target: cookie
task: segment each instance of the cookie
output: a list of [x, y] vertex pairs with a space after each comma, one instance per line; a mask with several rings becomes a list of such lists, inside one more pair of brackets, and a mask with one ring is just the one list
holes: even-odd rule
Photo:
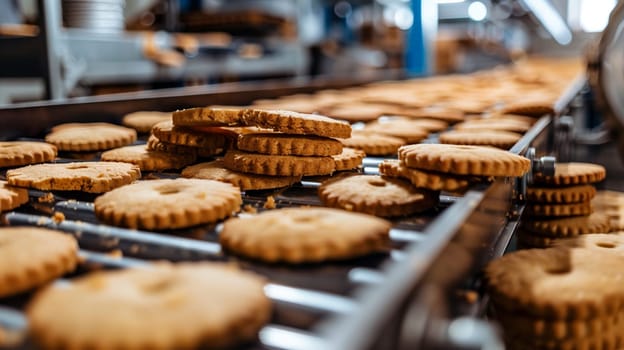
[[535, 184], [542, 184], [559, 186], [576, 185], [595, 183], [604, 180], [606, 176], [606, 169], [601, 165], [589, 163], [576, 163], [555, 163], [555, 176], [546, 176], [539, 174], [535, 175], [533, 179]]
[[211, 106], [207, 107], [190, 108], [182, 110], [178, 110], [172, 113], [172, 120], [174, 125], [179, 126], [242, 126], [242, 108], [234, 106]]
[[528, 159], [503, 150], [488, 147], [459, 145], [437, 144], [415, 144], [401, 147], [398, 152], [400, 160], [408, 167], [462, 175], [491, 176], [521, 176], [529, 171], [531, 163]]
[[8, 185], [6, 181], [0, 180], [0, 212], [11, 210], [20, 206], [25, 203], [29, 202], [29, 195], [27, 190], [22, 188], [14, 187]]
[[319, 115], [309, 114], [280, 110], [244, 109], [242, 117], [245, 125], [271, 129], [275, 131], [291, 134], [307, 134], [335, 138], [348, 138], [351, 134], [351, 126], [346, 122], [337, 120]]
[[543, 236], [534, 234], [530, 232], [524, 230], [520, 230], [517, 234], [518, 247], [519, 249], [542, 248], [547, 248], [553, 246], [559, 241], [563, 239]]
[[0, 298], [16, 294], [40, 286], [74, 270], [78, 262], [78, 246], [75, 239], [71, 236], [57, 231], [32, 227], [2, 227], [0, 231]]
[[369, 123], [366, 126], [365, 130], [373, 127], [373, 131], [377, 128], [383, 129], [384, 127], [388, 127], [392, 129], [400, 129], [402, 125], [406, 128], [423, 129], [429, 132], [438, 132], [447, 129], [449, 125], [448, 123], [440, 120], [425, 118], [410, 118], [403, 116], [388, 116], [382, 118], [378, 121]]
[[153, 126], [160, 122], [167, 121], [172, 119], [170, 112], [146, 111], [140, 111], [127, 114], [122, 118], [122, 124], [127, 127], [133, 128], [140, 133], [149, 133]]
[[37, 164], [7, 171], [7, 181], [10, 186], [27, 187], [45, 191], [57, 190], [62, 191], [82, 191], [92, 193], [102, 193], [130, 183], [141, 177], [140, 168], [133, 164], [118, 162], [77, 162], [73, 163]]
[[101, 161], [110, 161], [130, 163], [138, 166], [143, 171], [157, 171], [171, 169], [178, 169], [194, 162], [196, 158], [193, 154], [184, 153], [176, 154], [159, 151], [151, 151], [147, 149], [146, 145], [135, 145], [112, 149], [101, 154]]
[[527, 220], [522, 222], [522, 227], [533, 233], [544, 236], [553, 237], [572, 237], [585, 234], [602, 233], [610, 232], [609, 216], [601, 213], [592, 213], [591, 215], [585, 216], [579, 216], [548, 220]]
[[222, 134], [201, 132], [187, 128], [175, 127], [171, 121], [167, 121], [156, 124], [152, 129], [152, 134], [162, 142], [191, 147], [199, 148], [203, 152], [203, 156], [210, 155], [216, 155], [222, 153], [226, 147], [228, 138]]
[[268, 262], [307, 263], [348, 259], [372, 253], [384, 249], [389, 241], [390, 222], [373, 216], [328, 208], [289, 208], [270, 210], [254, 216], [229, 219], [225, 222], [220, 235], [220, 242], [223, 248], [234, 254]]
[[322, 203], [326, 206], [379, 216], [390, 217], [409, 215], [430, 209], [437, 205], [439, 197], [437, 192], [414, 188], [409, 182], [398, 179], [369, 175], [356, 175], [346, 174], [325, 181], [319, 186], [318, 193]]
[[256, 153], [275, 155], [314, 156], [324, 156], [339, 155], [342, 151], [342, 145], [340, 141], [334, 139], [309, 135], [297, 135], [277, 133], [246, 133], [238, 136], [237, 143], [237, 148], [240, 150]]
[[387, 114], [390, 109], [388, 106], [373, 104], [353, 102], [347, 105], [338, 105], [332, 106], [323, 110], [324, 114], [332, 118], [352, 122], [366, 122], [375, 120], [383, 115]]
[[597, 191], [596, 196], [593, 198], [592, 203], [597, 210], [608, 210], [610, 209], [619, 210], [624, 207], [624, 192], [613, 191], [609, 190], [600, 190], [602, 191]]
[[238, 211], [242, 201], [239, 189], [231, 184], [212, 180], [179, 178], [142, 181], [116, 189], [97, 197], [94, 203], [95, 213], [98, 219], [107, 224], [132, 228], [152, 230], [175, 229], [216, 222]]
[[526, 197], [527, 201], [538, 203], [577, 203], [590, 201], [596, 194], [596, 190], [594, 186], [588, 185], [577, 185], [579, 186], [556, 187], [527, 187]]
[[197, 155], [199, 148], [187, 146], [179, 145], [171, 143], [160, 141], [155, 135], [150, 135], [147, 141], [146, 145], [146, 149], [150, 151], [154, 151], [170, 153], [177, 154], [184, 154]]
[[516, 101], [507, 103], [497, 112], [504, 114], [514, 114], [530, 116], [535, 117], [540, 117], [544, 115], [551, 115], [554, 113], [554, 109], [553, 104], [545, 101], [540, 101], [537, 100], [533, 101]]
[[55, 126], [52, 128], [50, 133], [45, 137], [45, 141], [54, 145], [61, 151], [97, 151], [110, 149], [125, 146], [133, 143], [137, 138], [136, 130], [108, 123], [68, 123]]
[[453, 125], [456, 130], [484, 130], [505, 131], [518, 133], [522, 134], [529, 130], [532, 124], [523, 121], [512, 119], [506, 119], [502, 116], [497, 118], [486, 118], [474, 119]]
[[603, 253], [624, 255], [624, 232], [617, 232], [615, 233], [603, 233], [584, 235], [568, 239], [557, 240], [556, 246], [575, 248], [580, 248], [596, 250]]
[[605, 254], [587, 249], [578, 249], [551, 248], [523, 250], [511, 253], [490, 263], [485, 270], [485, 277], [488, 291], [495, 307], [509, 314], [522, 314], [534, 317], [556, 320], [583, 320], [604, 317], [622, 312], [624, 307], [624, 285], [620, 282], [624, 277], [624, 270], [616, 267], [624, 265], [624, 257], [616, 254]]
[[618, 331], [614, 331], [603, 336], [597, 337], [590, 337], [578, 339], [552, 340], [534, 339], [523, 337], [512, 337], [508, 336], [504, 337], [506, 349], [511, 350], [576, 350], [599, 349], [622, 349], [623, 337]]
[[525, 210], [525, 214], [534, 217], [562, 217], [571, 216], [590, 215], [593, 210], [591, 204], [588, 200], [587, 202], [558, 204], [553, 204], [533, 203], [526, 206]]
[[4, 142], [0, 142], [0, 167], [7, 167], [20, 166], [39, 163], [48, 162], [54, 160], [57, 155], [57, 148], [53, 145], [42, 142], [18, 141], [6, 141]]
[[470, 184], [476, 182], [477, 178], [473, 178], [462, 176], [455, 176], [447, 174], [421, 170], [407, 167], [403, 165], [397, 160], [385, 160], [379, 164], [379, 173], [384, 176], [405, 178], [418, 188], [423, 188], [435, 191], [446, 191], [451, 192], [466, 190]]
[[281, 176], [306, 176], [331, 174], [335, 169], [335, 160], [331, 157], [315, 157], [268, 155], [229, 150], [225, 155], [223, 159], [226, 168], [234, 171], [264, 175]]
[[467, 129], [465, 130], [455, 130], [444, 132], [439, 135], [439, 142], [445, 144], [467, 145], [490, 146], [505, 149], [509, 149], [516, 143], [519, 141], [522, 135], [513, 132], [501, 131]]
[[404, 140], [408, 144], [417, 143], [425, 139], [429, 135], [429, 131], [419, 124], [413, 124], [410, 120], [401, 119], [394, 121], [389, 121], [382, 123], [377, 123], [365, 126], [363, 130], [364, 132], [380, 134], [399, 138]]
[[263, 291], [265, 280], [255, 275], [223, 264], [203, 262], [201, 263], [155, 264], [148, 267], [108, 271], [98, 271], [75, 279], [63, 286], [53, 285], [40, 292], [28, 306], [27, 311], [32, 337], [41, 348], [57, 348], [60, 344], [69, 349], [185, 349], [230, 347], [256, 339], [259, 330], [270, 320], [272, 306]]
[[344, 146], [364, 151], [368, 156], [374, 156], [395, 155], [400, 147], [406, 143], [403, 139], [374, 133], [366, 132], [359, 130], [354, 130], [351, 137], [346, 139], [340, 139], [340, 141]]
[[451, 124], [463, 121], [464, 119], [464, 112], [458, 109], [449, 108], [441, 107], [429, 107], [425, 108], [404, 110], [400, 114], [413, 118], [426, 118], [440, 120]]
[[222, 160], [217, 160], [211, 162], [201, 163], [190, 166], [186, 168], [182, 171], [181, 176], [188, 178], [194, 178], [214, 180], [229, 183], [240, 188], [241, 191], [271, 189], [289, 186], [301, 180], [301, 176], [276, 176], [260, 175], [233, 171], [226, 168]]
[[331, 156], [335, 162], [335, 171], [351, 170], [357, 168], [362, 165], [362, 162], [366, 155], [364, 151], [359, 150], [351, 148], [344, 147], [341, 154]]

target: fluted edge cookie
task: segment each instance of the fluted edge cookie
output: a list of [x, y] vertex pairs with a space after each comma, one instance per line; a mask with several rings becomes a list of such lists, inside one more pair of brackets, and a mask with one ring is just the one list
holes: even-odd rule
[[242, 116], [245, 125], [266, 128], [285, 133], [296, 134], [307, 134], [335, 138], [347, 138], [351, 136], [351, 126], [346, 122], [319, 115], [301, 113], [289, 111], [279, 110], [245, 109]]
[[525, 214], [536, 217], [559, 217], [574, 216], [587, 215], [591, 214], [593, 210], [591, 204], [588, 200], [587, 202], [575, 203], [550, 204], [546, 203], [532, 203], [527, 205], [525, 209]]
[[183, 126], [242, 126], [242, 108], [234, 106], [211, 106], [207, 107], [202, 107], [179, 110], [172, 113], [172, 120], [174, 125]]
[[301, 176], [324, 175], [333, 173], [335, 169], [335, 162], [332, 157], [313, 157], [266, 155], [229, 150], [225, 155], [223, 159], [225, 165], [228, 169], [236, 171], [263, 175], [282, 176]]
[[339, 139], [344, 146], [364, 151], [368, 156], [374, 156], [395, 155], [400, 147], [406, 144], [405, 140], [395, 137], [362, 131], [360, 130], [354, 130], [351, 137], [346, 139]]
[[555, 163], [555, 176], [545, 176], [540, 174], [534, 175], [534, 183], [560, 186], [565, 185], [574, 185], [589, 184], [599, 182], [605, 179], [606, 175], [606, 170], [602, 165], [587, 163], [571, 162], [573, 163]]
[[596, 196], [596, 188], [591, 185], [577, 185], [579, 186], [555, 187], [528, 187], [526, 195], [527, 201], [539, 203], [576, 203], [589, 201]]
[[522, 226], [527, 230], [536, 234], [552, 237], [574, 237], [582, 234], [599, 233], [605, 233], [610, 232], [610, 221], [608, 216], [599, 212], [595, 212], [587, 216], [568, 217], [564, 218], [547, 220], [529, 220], [523, 221]]
[[164, 121], [171, 120], [171, 112], [145, 111], [139, 111], [127, 114], [122, 118], [122, 125], [135, 129], [138, 133], [149, 133], [152, 127], [156, 124]]
[[468, 145], [491, 146], [504, 149], [510, 149], [515, 143], [519, 141], [522, 136], [517, 133], [499, 130], [498, 131], [484, 130], [463, 129], [461, 130], [455, 130], [444, 132], [439, 135], [439, 142], [445, 144]]
[[56, 146], [43, 142], [21, 141], [6, 141], [4, 142], [0, 142], [0, 167], [7, 167], [20, 166], [39, 163], [48, 162], [54, 160], [57, 155], [57, 150]]
[[467, 188], [471, 183], [476, 182], [477, 178], [464, 177], [460, 176], [455, 176], [448, 174], [409, 168], [401, 164], [400, 160], [385, 160], [379, 164], [379, 173], [384, 176], [405, 178], [410, 181], [415, 187], [429, 189], [435, 191], [461, 191]]
[[240, 150], [257, 153], [275, 155], [317, 156], [326, 156], [337, 155], [342, 152], [342, 145], [339, 140], [311, 135], [297, 135], [277, 133], [248, 133], [239, 135], [237, 141], [237, 148]]
[[215, 155], [223, 152], [228, 143], [228, 138], [226, 135], [217, 133], [209, 133], [198, 131], [188, 128], [174, 126], [171, 121], [167, 121], [156, 124], [152, 129], [153, 135], [160, 141], [173, 144], [198, 148], [198, 155], [200, 151], [205, 155]]
[[364, 151], [351, 148], [345, 147], [340, 154], [331, 156], [335, 162], [335, 171], [351, 170], [357, 168], [362, 165], [362, 162], [366, 155]]
[[146, 145], [135, 145], [118, 148], [104, 152], [101, 156], [101, 161], [112, 161], [129, 163], [137, 165], [143, 171], [157, 171], [171, 169], [178, 169], [188, 165], [194, 162], [196, 158], [194, 154], [176, 154], [158, 151], [151, 151], [147, 149]]
[[26, 189], [10, 186], [9, 186], [7, 182], [0, 180], [0, 212], [11, 210], [18, 207], [23, 204], [29, 202], [29, 195]]
[[45, 141], [54, 145], [61, 151], [97, 151], [110, 149], [125, 146], [133, 143], [137, 138], [137, 132], [133, 129], [108, 123], [69, 123], [54, 126], [50, 133], [45, 137]]

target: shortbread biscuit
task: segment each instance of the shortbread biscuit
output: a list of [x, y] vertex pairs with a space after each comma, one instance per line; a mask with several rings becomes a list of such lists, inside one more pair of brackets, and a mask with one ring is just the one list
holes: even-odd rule
[[477, 182], [478, 178], [472, 177], [461, 176], [422, 170], [407, 167], [403, 165], [397, 160], [385, 160], [379, 164], [379, 173], [384, 176], [405, 178], [418, 188], [423, 188], [435, 191], [447, 191], [451, 192], [462, 191], [468, 188], [471, 183]]
[[197, 155], [199, 148], [187, 146], [179, 145], [171, 143], [160, 141], [155, 135], [150, 135], [147, 141], [146, 145], [146, 149], [150, 151], [156, 151], [177, 154], [186, 154]]
[[437, 205], [439, 199], [438, 192], [415, 188], [410, 183], [403, 180], [370, 175], [356, 175], [347, 174], [324, 181], [318, 189], [319, 196], [324, 205], [337, 208], [380, 216], [389, 217], [408, 215], [424, 211], [432, 208]]
[[306, 207], [308, 208], [290, 208], [270, 210], [254, 216], [230, 219], [225, 222], [220, 235], [220, 242], [223, 248], [234, 254], [269, 262], [306, 263], [347, 259], [372, 253], [384, 249], [388, 243], [391, 223], [377, 217], [335, 209]]
[[624, 232], [620, 231], [619, 232], [609, 233], [603, 233], [583, 235], [568, 239], [562, 239], [557, 241], [555, 245], [565, 247], [591, 249], [604, 253], [624, 255]]
[[366, 126], [365, 130], [370, 130], [374, 131], [377, 129], [382, 130], [386, 128], [397, 130], [404, 128], [425, 130], [429, 132], [438, 132], [447, 129], [449, 125], [448, 123], [440, 120], [425, 118], [410, 118], [403, 116], [396, 116], [392, 115], [383, 118], [378, 121], [369, 123]]
[[271, 314], [271, 304], [263, 292], [265, 281], [256, 275], [223, 264], [203, 262], [201, 263], [157, 264], [142, 268], [95, 272], [72, 280], [64, 286], [52, 285], [37, 295], [27, 308], [31, 332], [36, 343], [43, 348], [57, 348], [60, 344], [69, 349], [185, 349], [230, 347], [256, 339], [259, 329], [269, 321]]
[[380, 134], [399, 138], [404, 140], [408, 144], [417, 143], [425, 139], [429, 135], [429, 131], [419, 123], [413, 123], [409, 120], [402, 119], [394, 121], [389, 121], [382, 123], [376, 123], [365, 126], [363, 130], [364, 132]]
[[22, 188], [14, 187], [8, 185], [6, 181], [0, 180], [0, 212], [11, 210], [20, 206], [25, 203], [29, 202], [29, 195], [27, 190]]
[[398, 152], [399, 158], [406, 166], [421, 169], [464, 175], [489, 176], [521, 176], [530, 170], [530, 159], [502, 150], [488, 147], [440, 144], [415, 144], [401, 147]]
[[27, 187], [45, 191], [57, 190], [62, 191], [71, 190], [93, 193], [102, 193], [130, 183], [141, 177], [140, 168], [133, 164], [118, 162], [76, 162], [72, 163], [40, 164], [28, 166], [7, 171], [7, 180], [10, 185], [22, 187]]
[[426, 108], [414, 109], [410, 109], [402, 112], [401, 115], [403, 115], [414, 118], [427, 118], [439, 120], [446, 122], [451, 124], [463, 121], [465, 117], [464, 112], [458, 109], [449, 108], [441, 107], [428, 107]]
[[518, 251], [506, 255], [490, 263], [485, 270], [485, 277], [492, 302], [497, 309], [508, 314], [518, 313], [541, 318], [561, 320], [583, 320], [612, 315], [622, 312], [624, 308], [624, 284], [620, 283], [624, 276], [624, 270], [615, 267], [624, 265], [624, 257], [616, 254], [607, 254], [587, 249], [578, 249], [551, 248]]
[[362, 161], [366, 156], [365, 152], [361, 150], [345, 147], [343, 149], [341, 154], [331, 156], [335, 162], [335, 171], [351, 170], [357, 168], [362, 165]]
[[546, 248], [554, 246], [558, 241], [562, 240], [561, 238], [557, 238], [549, 237], [541, 235], [534, 234], [525, 230], [521, 230], [517, 233], [518, 247], [519, 249], [542, 248]]
[[455, 130], [444, 132], [439, 135], [439, 142], [445, 144], [467, 145], [490, 146], [505, 149], [509, 149], [516, 143], [519, 141], [522, 135], [512, 132], [497, 130], [499, 131], [487, 130], [463, 129], [461, 130]]
[[323, 109], [324, 114], [332, 118], [352, 122], [366, 122], [375, 120], [383, 115], [387, 115], [391, 108], [387, 106], [375, 104], [363, 103], [354, 102], [354, 103], [333, 106]]
[[590, 185], [577, 185], [579, 186], [555, 187], [527, 187], [526, 199], [530, 202], [541, 203], [576, 203], [590, 201], [596, 194], [596, 190], [594, 186]]
[[605, 179], [606, 175], [606, 169], [601, 165], [589, 163], [555, 163], [555, 176], [546, 176], [538, 174], [534, 176], [534, 183], [559, 186], [588, 184], [599, 182]]
[[95, 213], [99, 220], [112, 225], [149, 230], [175, 229], [215, 222], [229, 216], [238, 211], [242, 201], [239, 189], [231, 184], [212, 180], [179, 178], [174, 180], [166, 179], [142, 181], [113, 190], [98, 197], [95, 201]]
[[237, 143], [237, 148], [244, 151], [256, 153], [275, 155], [315, 156], [324, 156], [339, 155], [342, 151], [342, 145], [340, 141], [329, 138], [310, 135], [297, 135], [277, 133], [246, 133], [238, 136]]
[[315, 157], [268, 155], [229, 150], [225, 155], [223, 159], [225, 165], [228, 169], [236, 171], [263, 175], [282, 176], [306, 176], [331, 174], [335, 169], [335, 160], [331, 157]]
[[357, 130], [354, 130], [350, 138], [340, 139], [341, 142], [344, 146], [364, 151], [368, 156], [373, 156], [396, 155], [400, 146], [407, 144], [404, 140], [400, 138]]
[[241, 191], [254, 190], [271, 189], [289, 186], [301, 180], [301, 176], [276, 176], [260, 175], [233, 171], [226, 168], [222, 160], [216, 160], [216, 161], [201, 163], [190, 166], [186, 168], [182, 171], [181, 176], [188, 178], [194, 178], [214, 180], [229, 183], [240, 188]]
[[519, 133], [523, 133], [529, 130], [532, 124], [514, 119], [506, 119], [502, 116], [497, 118], [488, 118], [474, 119], [453, 125], [456, 130], [484, 130], [505, 131]]
[[153, 135], [161, 141], [178, 145], [200, 148], [204, 155], [216, 155], [221, 153], [226, 149], [228, 137], [222, 134], [201, 132], [187, 128], [183, 128], [174, 126], [171, 121], [167, 121], [156, 124], [152, 129]]
[[622, 349], [623, 337], [618, 330], [598, 337], [590, 337], [578, 339], [553, 340], [533, 339], [525, 337], [517, 337], [505, 336], [505, 349], [512, 350], [576, 350], [599, 349]]
[[41, 228], [29, 227], [5, 227], [0, 229], [0, 298], [23, 292], [35, 287], [40, 286], [74, 270], [78, 262], [78, 246], [76, 240], [70, 235], [56, 231]]
[[572, 203], [551, 204], [545, 203], [532, 203], [527, 205], [525, 209], [525, 214], [534, 217], [559, 217], [589, 215], [593, 212], [591, 202], [587, 201], [588, 202]]
[[122, 125], [135, 129], [138, 133], [149, 133], [152, 127], [160, 122], [167, 121], [172, 119], [170, 112], [146, 111], [140, 111], [127, 114], [122, 118]]
[[544, 101], [517, 101], [515, 102], [510, 102], [505, 104], [498, 112], [504, 114], [512, 114], [525, 115], [535, 117], [540, 117], [544, 115], [552, 115], [554, 112], [554, 108], [552, 104]]
[[351, 126], [346, 122], [319, 115], [309, 114], [280, 110], [244, 109], [242, 117], [245, 125], [271, 129], [277, 131], [289, 134], [307, 134], [335, 138], [348, 138], [351, 134]]
[[42, 142], [20, 141], [6, 141], [4, 142], [0, 142], [0, 167], [7, 167], [20, 166], [39, 163], [48, 162], [54, 160], [57, 155], [57, 148], [53, 145]]
[[609, 216], [597, 212], [590, 215], [547, 220], [526, 220], [522, 222], [522, 226], [527, 230], [533, 233], [550, 237], [572, 237], [584, 234], [601, 233], [605, 233], [610, 232]]
[[129, 163], [137, 165], [143, 171], [157, 171], [171, 169], [179, 169], [194, 162], [196, 158], [194, 154], [176, 154], [159, 151], [151, 151], [147, 150], [146, 145], [134, 145], [114, 149], [102, 153], [101, 158], [102, 161], [112, 161]]
[[191, 108], [182, 110], [178, 110], [172, 113], [173, 124], [177, 126], [242, 126], [242, 108], [234, 106], [210, 106], [206, 107]]
[[54, 126], [50, 133], [45, 137], [45, 141], [54, 145], [61, 151], [97, 151], [110, 149], [125, 146], [133, 143], [137, 138], [136, 130], [108, 123], [68, 123]]

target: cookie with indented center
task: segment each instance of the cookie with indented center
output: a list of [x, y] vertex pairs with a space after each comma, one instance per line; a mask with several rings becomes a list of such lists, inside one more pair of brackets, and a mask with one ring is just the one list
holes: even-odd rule
[[133, 143], [137, 138], [136, 130], [108, 123], [68, 123], [55, 126], [52, 128], [50, 133], [45, 137], [45, 141], [54, 145], [61, 151], [100, 151], [125, 146]]
[[53, 145], [43, 142], [21, 141], [6, 141], [4, 142], [0, 142], [0, 167], [7, 167], [20, 166], [39, 163], [48, 162], [54, 160], [57, 155], [57, 148]]

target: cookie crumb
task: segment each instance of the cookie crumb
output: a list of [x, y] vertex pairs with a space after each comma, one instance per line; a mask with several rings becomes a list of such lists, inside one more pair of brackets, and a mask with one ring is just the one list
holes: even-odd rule
[[40, 203], [53, 203], [55, 200], [54, 196], [51, 192], [47, 192], [46, 194], [38, 198], [37, 201]]
[[275, 200], [273, 196], [268, 196], [266, 201], [263, 207], [266, 209], [274, 209], [276, 208], [276, 204]]
[[54, 212], [52, 216], [52, 220], [57, 224], [58, 224], [65, 220], [65, 215], [61, 212]]
[[251, 204], [247, 204], [243, 206], [243, 210], [245, 213], [256, 214], [257, 212], [257, 208], [253, 207]]

